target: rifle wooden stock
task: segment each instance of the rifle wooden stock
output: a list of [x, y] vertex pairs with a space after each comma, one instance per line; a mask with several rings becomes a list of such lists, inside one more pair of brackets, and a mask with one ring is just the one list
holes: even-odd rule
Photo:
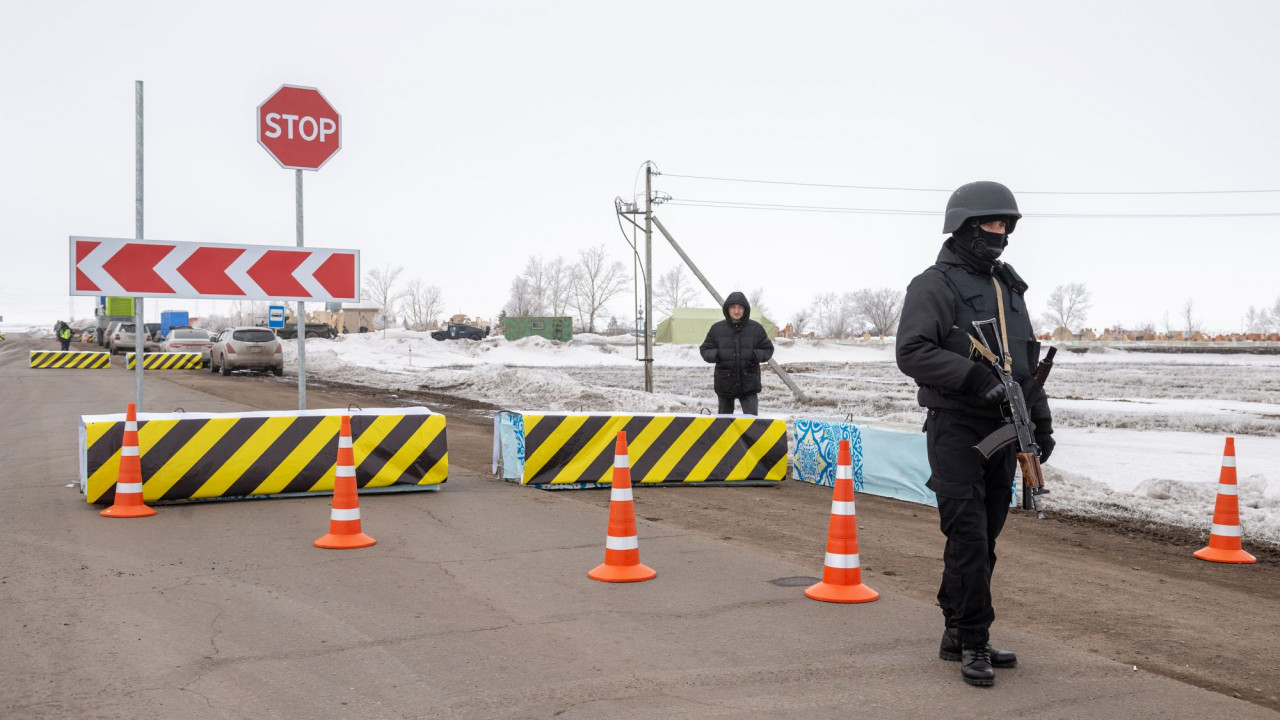
[[1017, 457], [1023, 477], [1024, 487], [1029, 488], [1042, 488], [1044, 485], [1043, 471], [1039, 459], [1032, 453], [1017, 453]]

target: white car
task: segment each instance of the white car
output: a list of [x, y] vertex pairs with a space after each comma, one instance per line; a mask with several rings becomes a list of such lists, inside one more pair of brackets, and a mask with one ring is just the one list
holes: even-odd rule
[[245, 326], [228, 329], [222, 332], [214, 343], [211, 350], [210, 367], [212, 372], [220, 372], [225, 376], [236, 370], [254, 369], [273, 372], [277, 377], [282, 375], [284, 365], [282, 343], [271, 329], [261, 327]]
[[165, 352], [199, 352], [202, 356], [202, 365], [208, 366], [211, 359], [211, 352], [214, 342], [213, 334], [204, 329], [187, 327], [172, 328], [168, 335], [160, 345], [160, 351]]

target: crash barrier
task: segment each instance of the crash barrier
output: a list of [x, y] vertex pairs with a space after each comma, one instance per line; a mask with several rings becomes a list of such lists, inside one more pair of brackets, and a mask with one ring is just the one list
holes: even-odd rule
[[[200, 369], [203, 365], [203, 357], [201, 353], [173, 352], [175, 353], [143, 353], [143, 369], [163, 370]], [[136, 364], [136, 353], [130, 352], [126, 354], [126, 369], [134, 369]]]
[[[834, 485], [838, 445], [842, 439], [850, 442], [855, 491], [933, 506], [937, 505], [935, 493], [925, 485], [931, 473], [928, 463], [925, 434], [917, 430], [900, 430], [847, 422], [797, 418], [794, 422], [793, 439], [792, 478], [829, 487]], [[1020, 473], [1015, 476], [1011, 507], [1020, 495]]]
[[595, 487], [610, 484], [614, 458], [614, 442], [619, 431], [625, 431], [630, 441], [631, 477], [639, 484], [731, 483], [738, 484], [764, 484], [784, 480], [787, 466], [787, 435], [784, 421], [741, 416], [634, 414], [579, 414], [502, 411], [495, 414], [493, 471], [505, 480], [552, 489]]
[[74, 351], [30, 351], [30, 368], [47, 369], [105, 369], [110, 368], [110, 354], [106, 352]]
[[[444, 416], [421, 407], [383, 409], [232, 413], [141, 413], [138, 417], [138, 433], [145, 501], [152, 502], [321, 494], [333, 491], [341, 415], [350, 413], [357, 484], [364, 491], [435, 490], [448, 476], [448, 458]], [[125, 415], [81, 416], [79, 430], [80, 489], [89, 504], [111, 504], [120, 463]]]

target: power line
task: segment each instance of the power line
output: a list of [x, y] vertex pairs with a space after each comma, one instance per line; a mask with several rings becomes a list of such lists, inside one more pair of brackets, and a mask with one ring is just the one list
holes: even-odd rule
[[[671, 199], [665, 204], [698, 207], [761, 210], [858, 214], [932, 216], [944, 215], [943, 211], [828, 206], [794, 205], [775, 203], [758, 203], [689, 199]], [[1270, 217], [1280, 217], [1280, 212], [1241, 212], [1236, 213], [1027, 213], [1023, 217], [1034, 218], [1111, 219], [1203, 218]]]
[[[886, 186], [833, 184], [705, 176], [655, 172], [655, 174], [665, 177], [739, 183], [813, 187], [843, 189], [913, 192], [952, 193], [954, 189]], [[1110, 196], [1212, 195], [1280, 193], [1280, 189], [1244, 189], [1240, 190], [1149, 191], [1052, 191], [1018, 190], [1017, 195]]]

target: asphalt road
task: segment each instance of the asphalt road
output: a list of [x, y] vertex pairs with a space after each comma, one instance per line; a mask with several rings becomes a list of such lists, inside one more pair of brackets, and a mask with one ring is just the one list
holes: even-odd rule
[[[0, 572], [0, 718], [803, 718], [980, 716], [1058, 718], [1280, 717], [1272, 710], [1140, 670], [1015, 626], [999, 637], [1023, 659], [1019, 668], [999, 671], [995, 688], [972, 688], [961, 683], [957, 664], [937, 660], [938, 610], [927, 601], [888, 591], [875, 603], [851, 606], [818, 603], [776, 580], [813, 574], [813, 566], [658, 520], [639, 520], [640, 556], [659, 576], [646, 583], [615, 585], [590, 581], [585, 573], [602, 560], [606, 518], [598, 504], [501, 482], [488, 474], [487, 421], [471, 412], [444, 410], [449, 417], [451, 476], [440, 492], [362, 496], [363, 529], [379, 541], [372, 549], [327, 552], [311, 545], [327, 528], [329, 501], [323, 497], [163, 506], [156, 517], [134, 520], [104, 519], [77, 493], [77, 422], [79, 415], [121, 412], [134, 395], [133, 375], [117, 367], [103, 371], [31, 370], [26, 352], [42, 345], [12, 337], [0, 344], [0, 438], [9, 467], [0, 480], [0, 530], [8, 542]], [[204, 411], [296, 408], [295, 386], [273, 378], [196, 376], [148, 373], [146, 409]], [[310, 407], [344, 407], [358, 395], [310, 390]], [[677, 494], [740, 492], [745, 488], [658, 491]]]

